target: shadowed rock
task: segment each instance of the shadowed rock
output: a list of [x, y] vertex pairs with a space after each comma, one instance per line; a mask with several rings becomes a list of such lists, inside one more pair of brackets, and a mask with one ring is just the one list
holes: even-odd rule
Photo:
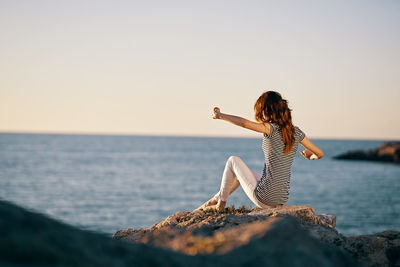
[[[185, 211], [176, 213], [155, 224], [150, 228], [121, 230], [114, 234], [113, 238], [135, 243], [140, 243], [171, 250], [189, 255], [218, 255], [223, 258], [228, 255], [232, 258], [241, 257], [251, 259], [250, 254], [256, 256], [250, 251], [264, 251], [257, 257], [268, 257], [272, 262], [276, 261], [283, 265], [284, 257], [291, 257], [292, 265], [300, 248], [306, 254], [314, 252], [314, 256], [308, 255], [311, 261], [316, 260], [312, 257], [319, 254], [323, 258], [327, 256], [325, 253], [334, 253], [329, 257], [330, 263], [341, 261], [340, 266], [350, 264], [351, 259], [347, 258], [349, 253], [359, 264], [369, 266], [394, 266], [399, 260], [399, 232], [386, 232], [368, 236], [352, 237], [346, 237], [342, 235], [334, 228], [336, 224], [336, 217], [328, 214], [316, 215], [314, 208], [307, 206], [290, 206], [284, 205], [268, 209], [249, 211], [242, 213], [234, 212], [233, 214], [208, 211]], [[280, 253], [282, 258], [272, 260], [274, 253]], [[305, 263], [299, 260], [298, 265], [314, 265], [309, 262]], [[314, 263], [318, 266], [326, 264], [326, 262]]]
[[[274, 216], [241, 214], [228, 214], [213, 212], [194, 211], [192, 212], [179, 212], [168, 217], [150, 228], [121, 230], [114, 234], [113, 238], [136, 243], [141, 243], [156, 247], [168, 249], [197, 257], [198, 255], [217, 257], [228, 265], [247, 262], [262, 263], [270, 265], [289, 266], [302, 266], [306, 265], [325, 266], [333, 265], [348, 266], [358, 266], [348, 253], [342, 249], [319, 240], [309, 233], [307, 227], [302, 226], [303, 222], [295, 217], [279, 213]], [[321, 225], [321, 227], [330, 228]]]
[[0, 266], [122, 266], [184, 266], [192, 262], [196, 266], [202, 266], [203, 259], [193, 260], [188, 256], [140, 244], [128, 244], [113, 240], [106, 235], [79, 229], [55, 220], [41, 214], [27, 210], [5, 201], [0, 200]]
[[396, 231], [386, 231], [372, 235], [363, 235], [355, 237], [348, 237], [343, 247], [354, 255], [356, 255], [360, 262], [367, 266], [400, 266], [400, 232]]
[[150, 234], [156, 230], [165, 228], [166, 229], [184, 228], [185, 232], [195, 232], [193, 234], [210, 235], [216, 230], [220, 230], [223, 228], [229, 228], [257, 221], [262, 221], [268, 218], [284, 215], [291, 215], [296, 217], [305, 222], [322, 225], [332, 228], [336, 227], [336, 216], [326, 214], [318, 215], [317, 216], [313, 207], [302, 205], [293, 206], [283, 205], [278, 205], [277, 207], [266, 209], [257, 210], [245, 213], [227, 214], [209, 211], [207, 212], [196, 210], [191, 212], [187, 211], [178, 212], [170, 216], [155, 224], [150, 228], [134, 229], [120, 230], [113, 235], [113, 238], [120, 239], [130, 242], [142, 242], [146, 243], [143, 238], [146, 234]]
[[367, 150], [362, 150], [352, 151], [333, 157], [336, 159], [342, 159], [359, 160], [378, 161], [387, 162], [400, 163], [400, 142], [387, 142], [382, 144], [379, 148], [375, 149]]
[[399, 232], [389, 231], [374, 235], [347, 238], [339, 234], [335, 229], [319, 224], [310, 223], [293, 216], [277, 213], [273, 216], [243, 213], [183, 212], [175, 214], [156, 224], [152, 228], [120, 231], [114, 235], [114, 239], [120, 239], [133, 243], [121, 242], [95, 232], [81, 230], [39, 214], [0, 200], [0, 266], [192, 266], [349, 266], [357, 266], [358, 264], [351, 255], [367, 266], [397, 266], [399, 262]]
[[[0, 200], [0, 266], [175, 266], [326, 266], [353, 266], [357, 265], [351, 257], [345, 251], [317, 240], [301, 227], [300, 221], [293, 217], [272, 217], [248, 215], [222, 214], [216, 214], [200, 212], [191, 213], [183, 212], [178, 216], [171, 216], [161, 224], [157, 224], [147, 235], [142, 237], [146, 244], [130, 244], [112, 239], [102, 234], [81, 230], [34, 212], [30, 211]], [[166, 250], [162, 246], [161, 241], [169, 242], [170, 247]], [[133, 230], [129, 232], [134, 236], [141, 232]], [[174, 237], [178, 238], [179, 242], [174, 241]], [[206, 217], [209, 224], [202, 219]], [[241, 224], [245, 220], [250, 222]], [[189, 241], [184, 238], [188, 237]]]

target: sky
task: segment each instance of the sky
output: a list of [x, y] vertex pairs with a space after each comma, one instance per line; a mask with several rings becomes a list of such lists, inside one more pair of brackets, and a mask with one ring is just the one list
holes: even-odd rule
[[0, 0], [0, 132], [80, 133], [107, 134], [256, 137], [260, 134], [211, 117], [213, 107], [220, 107], [221, 112], [240, 116], [254, 121], [253, 104], [265, 90], [279, 91], [289, 102], [294, 122], [311, 138], [358, 139], [400, 139], [400, 1], [221, 1], [151, 1], [28, 1]]

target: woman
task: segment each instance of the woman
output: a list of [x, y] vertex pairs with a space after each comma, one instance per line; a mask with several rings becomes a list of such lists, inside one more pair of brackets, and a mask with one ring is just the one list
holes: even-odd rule
[[323, 151], [311, 142], [300, 128], [292, 124], [291, 113], [286, 100], [278, 93], [274, 91], [266, 91], [259, 97], [254, 106], [256, 123], [240, 117], [221, 113], [219, 108], [215, 107], [213, 113], [213, 119], [221, 119], [253, 131], [263, 133], [262, 147], [265, 158], [263, 174], [261, 175], [249, 169], [246, 165], [239, 157], [231, 156], [226, 163], [222, 178], [220, 190], [216, 195], [202, 205], [197, 209], [215, 209], [221, 211], [225, 210], [225, 207], [228, 197], [241, 185], [249, 198], [260, 208], [267, 208], [286, 203], [289, 195], [289, 188], [292, 162], [297, 151], [299, 143], [307, 149], [300, 152], [303, 157], [310, 160], [323, 158]]

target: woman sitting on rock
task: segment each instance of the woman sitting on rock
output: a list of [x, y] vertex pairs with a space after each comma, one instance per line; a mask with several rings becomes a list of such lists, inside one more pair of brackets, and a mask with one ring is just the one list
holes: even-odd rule
[[267, 91], [260, 96], [254, 105], [255, 117], [256, 123], [237, 116], [221, 113], [219, 108], [215, 107], [213, 111], [213, 119], [222, 119], [234, 124], [263, 134], [262, 147], [265, 158], [264, 168], [262, 176], [248, 168], [248, 167], [238, 156], [231, 156], [226, 163], [219, 192], [213, 197], [197, 209], [215, 209], [221, 211], [225, 210], [225, 206], [228, 198], [240, 185], [243, 187], [244, 191], [254, 204], [261, 208], [267, 208], [286, 203], [289, 195], [291, 168], [293, 160], [298, 148], [299, 143], [307, 149], [300, 152], [303, 157], [310, 160], [322, 158], [324, 154], [322, 150], [311, 142], [300, 128], [292, 124], [291, 113], [286, 100], [278, 93], [273, 91]]

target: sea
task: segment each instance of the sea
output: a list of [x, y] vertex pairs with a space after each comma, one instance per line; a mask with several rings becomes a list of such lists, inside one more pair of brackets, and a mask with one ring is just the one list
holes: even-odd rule
[[[166, 217], [179, 211], [189, 211], [195, 209], [219, 190], [221, 178], [227, 159], [232, 155], [240, 157], [251, 169], [261, 174], [264, 162], [260, 138], [190, 137], [160, 136], [97, 135], [0, 133], [0, 198], [80, 228], [110, 235], [120, 229], [149, 227]], [[319, 160], [307, 161], [298, 152], [293, 162], [288, 205], [309, 205], [315, 208], [317, 214], [325, 213], [337, 216], [337, 230], [345, 236], [371, 234], [387, 230], [400, 230], [400, 165], [391, 163], [337, 160], [332, 157], [350, 150], [362, 150], [379, 147], [384, 140], [341, 140], [311, 139], [325, 151], [325, 157]], [[255, 207], [240, 187], [229, 197], [227, 205]]]

